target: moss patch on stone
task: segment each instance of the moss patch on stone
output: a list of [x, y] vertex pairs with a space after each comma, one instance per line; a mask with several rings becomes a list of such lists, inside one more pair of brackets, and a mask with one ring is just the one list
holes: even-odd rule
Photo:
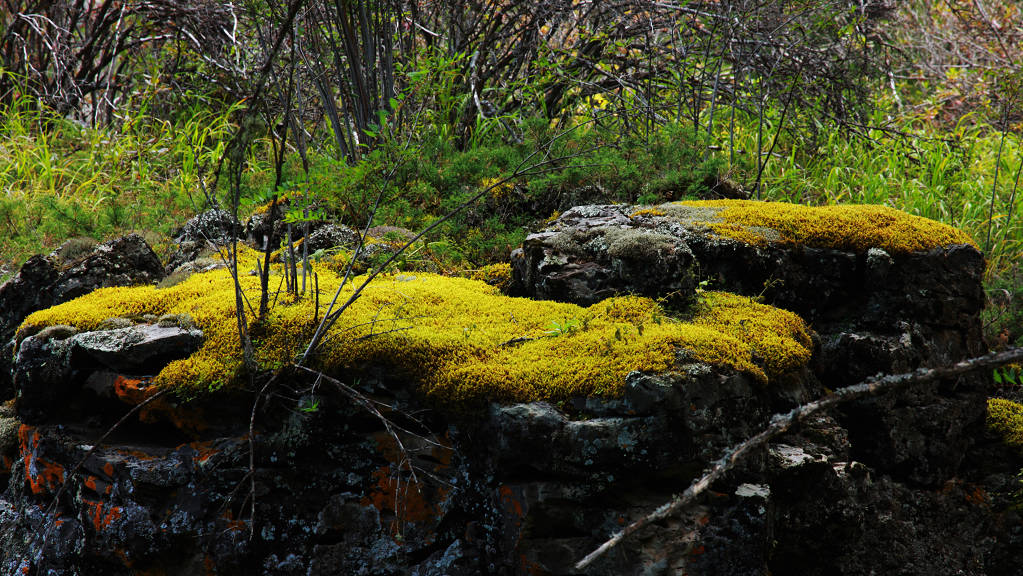
[[990, 430], [1000, 436], [1006, 444], [1023, 450], [1023, 405], [1003, 398], [990, 398], [988, 404], [987, 425]]
[[480, 281], [504, 291], [511, 285], [512, 279], [511, 267], [509, 263], [498, 263], [487, 265], [472, 272], [469, 277], [474, 280]]
[[965, 232], [938, 222], [879, 205], [806, 206], [795, 204], [741, 200], [683, 201], [672, 205], [682, 209], [666, 210], [671, 214], [680, 211], [687, 221], [702, 225], [719, 235], [753, 245], [760, 246], [775, 243], [862, 252], [872, 248], [880, 248], [892, 254], [902, 254], [958, 244], [977, 246], [976, 242]]
[[[503, 296], [497, 288], [475, 280], [425, 274], [383, 276], [374, 281], [335, 326], [314, 362], [317, 367], [334, 372], [384, 366], [419, 383], [425, 393], [443, 403], [479, 400], [510, 401], [556, 401], [575, 396], [620, 396], [626, 376], [631, 371], [664, 372], [683, 362], [698, 361], [747, 372], [763, 383], [807, 364], [812, 347], [808, 328], [798, 316], [737, 295], [705, 292], [690, 320], [671, 320], [654, 300], [631, 296], [612, 298], [589, 307]], [[187, 313], [206, 336], [201, 349], [188, 358], [170, 363], [153, 380], [157, 387], [172, 387], [185, 396], [199, 396], [237, 383], [242, 370], [242, 355], [238, 340], [232, 278], [225, 269], [195, 275], [172, 287], [107, 288], [29, 316], [20, 330], [24, 335], [46, 325], [65, 324], [80, 330], [94, 330], [105, 318]], [[312, 298], [293, 299], [281, 297], [262, 325], [254, 328], [256, 358], [262, 368], [271, 369], [295, 360], [314, 331]], [[321, 293], [320, 302], [325, 305], [341, 281], [326, 265], [316, 265]], [[252, 303], [258, 302], [258, 278], [244, 274], [248, 261], [255, 265], [256, 253], [242, 253], [242, 286]], [[351, 294], [351, 283], [341, 293], [342, 302]]]

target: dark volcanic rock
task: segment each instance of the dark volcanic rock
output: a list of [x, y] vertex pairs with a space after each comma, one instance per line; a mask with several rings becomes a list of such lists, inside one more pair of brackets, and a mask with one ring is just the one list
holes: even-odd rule
[[44, 421], [73, 397], [88, 376], [102, 371], [143, 376], [156, 374], [171, 360], [184, 358], [197, 350], [202, 341], [202, 332], [196, 329], [145, 324], [116, 329], [77, 333], [70, 327], [50, 327], [33, 336], [24, 339], [19, 345], [14, 378], [17, 394], [19, 416], [26, 422], [37, 423]]
[[159, 259], [141, 236], [133, 234], [98, 245], [84, 256], [67, 263], [63, 261], [60, 249], [49, 257], [34, 256], [25, 263], [19, 273], [0, 287], [0, 342], [2, 349], [0, 356], [0, 397], [10, 397], [12, 393], [11, 367], [10, 362], [14, 350], [12, 340], [19, 325], [32, 312], [65, 302], [101, 287], [122, 286], [155, 283], [163, 277], [164, 271]]
[[100, 287], [123, 286], [154, 283], [160, 280], [164, 274], [163, 267], [158, 258], [142, 237], [136, 234], [131, 234], [99, 245], [88, 255], [63, 269], [51, 290], [53, 300], [51, 305], [67, 301], [90, 292]]
[[529, 236], [523, 246], [512, 258], [523, 292], [532, 297], [565, 301], [588, 305], [619, 293], [632, 293], [656, 297], [673, 295], [680, 305], [691, 300], [696, 287], [695, 262], [692, 252], [684, 239], [648, 228], [633, 226], [628, 216], [628, 206], [580, 206], [568, 210], [547, 231]]
[[[729, 448], [765, 428], [773, 414], [879, 372], [898, 372], [953, 362], [980, 352], [981, 256], [970, 246], [952, 246], [893, 255], [874, 246], [860, 252], [773, 243], [751, 245], [712, 234], [707, 228], [638, 207], [592, 206], [570, 210], [548, 230], [529, 237], [514, 263], [520, 293], [586, 303], [620, 291], [674, 297], [679, 307], [699, 290], [699, 280], [795, 311], [812, 322], [819, 344], [809, 367], [767, 387], [743, 372], [688, 361], [684, 354], [663, 374], [630, 373], [620, 399], [573, 398], [562, 402], [486, 406], [470, 414], [423, 404], [402, 375], [372, 370], [355, 386], [362, 398], [297, 371], [281, 374], [256, 406], [254, 429], [250, 429], [255, 391], [197, 401], [159, 399], [90, 452], [105, 426], [148, 395], [143, 376], [199, 342], [187, 327], [165, 333], [139, 325], [83, 334], [54, 326], [23, 340], [18, 356], [20, 426], [11, 414], [0, 414], [0, 438], [10, 437], [10, 481], [0, 500], [0, 572], [54, 574], [270, 574], [459, 576], [472, 574], [719, 575], [1017, 574], [1023, 539], [1018, 515], [1008, 507], [1022, 462], [982, 433], [985, 379], [972, 377], [914, 387], [852, 403], [806, 420], [734, 469], [693, 507], [639, 531], [583, 573], [573, 564], [615, 532], [678, 494]], [[52, 278], [42, 259], [24, 271], [26, 277]], [[379, 416], [364, 409], [366, 398], [381, 402]], [[324, 246], [344, 239], [323, 227]]]
[[359, 241], [359, 236], [357, 232], [343, 225], [330, 224], [326, 224], [317, 228], [311, 232], [306, 240], [306, 244], [310, 253], [320, 250], [326, 250], [339, 247], [348, 248], [354, 247]]
[[76, 352], [80, 351], [110, 370], [131, 373], [153, 373], [166, 365], [169, 360], [186, 357], [197, 350], [202, 340], [202, 331], [178, 327], [145, 324], [118, 329], [82, 333], [72, 336], [70, 340]]
[[203, 253], [217, 251], [218, 247], [228, 245], [242, 234], [242, 226], [229, 212], [219, 209], [211, 209], [197, 215], [188, 221], [173, 237], [177, 248], [166, 264], [165, 270], [168, 275], [184, 264], [196, 260]]
[[242, 229], [241, 225], [235, 217], [226, 210], [218, 209], [212, 209], [201, 213], [192, 218], [173, 235], [176, 242], [196, 242], [227, 243], [238, 237]]
[[[680, 284], [660, 269], [659, 251], [646, 255], [647, 269], [635, 269], [629, 278], [643, 278], [644, 287], [624, 287], [621, 280], [596, 263], [607, 251], [607, 237], [626, 229], [635, 238], [657, 237], [650, 245], [683, 245], [692, 255], [683, 270], [691, 289], [697, 273], [715, 289], [759, 297], [766, 303], [796, 312], [810, 323], [821, 338], [822, 346], [814, 361], [814, 369], [823, 384], [831, 389], [853, 384], [875, 374], [911, 371], [923, 366], [945, 365], [984, 352], [979, 315], [983, 305], [983, 257], [973, 246], [955, 245], [919, 252], [891, 255], [877, 247], [860, 253], [832, 248], [774, 243], [755, 245], [712, 234], [700, 220], [712, 215], [693, 216], [688, 208], [669, 205], [658, 207], [607, 205], [572, 208], [542, 232], [530, 235], [512, 260], [517, 291], [534, 297], [581, 302], [589, 297], [630, 290], [659, 298], [674, 294]], [[938, 485], [956, 469], [977, 431], [985, 410], [986, 379], [971, 376], [930, 388], [856, 403], [843, 411], [860, 460], [913, 482]]]

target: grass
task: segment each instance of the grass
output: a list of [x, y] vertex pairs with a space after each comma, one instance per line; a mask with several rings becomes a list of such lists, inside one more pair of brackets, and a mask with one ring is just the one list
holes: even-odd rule
[[132, 231], [147, 231], [152, 236], [166, 235], [201, 207], [197, 167], [213, 165], [222, 150], [222, 141], [230, 125], [220, 116], [200, 110], [187, 115], [177, 124], [141, 115], [127, 118], [119, 130], [95, 129], [41, 112], [25, 98], [0, 111], [0, 277], [9, 275], [29, 255], [50, 250], [68, 237], [108, 238]]

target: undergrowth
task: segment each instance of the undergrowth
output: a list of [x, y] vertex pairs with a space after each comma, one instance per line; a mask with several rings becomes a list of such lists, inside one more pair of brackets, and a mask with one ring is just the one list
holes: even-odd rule
[[117, 129], [92, 128], [42, 111], [25, 97], [4, 108], [0, 107], [0, 218], [0, 277], [7, 277], [29, 255], [50, 250], [68, 237], [90, 237], [100, 240], [134, 231], [146, 231], [151, 239], [164, 237], [202, 207], [198, 183], [199, 175], [216, 163], [223, 150], [223, 138], [231, 127], [226, 116], [201, 109], [183, 111], [175, 122], [149, 117], [143, 105]]

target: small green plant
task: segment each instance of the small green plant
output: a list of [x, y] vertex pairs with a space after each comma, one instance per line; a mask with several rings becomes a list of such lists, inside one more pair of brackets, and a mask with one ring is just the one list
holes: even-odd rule
[[1017, 365], [1010, 365], [998, 368], [993, 371], [993, 379], [996, 384], [1002, 386], [1012, 386], [1017, 387], [1023, 385], [1023, 369]]
[[320, 408], [320, 399], [316, 397], [305, 397], [300, 401], [299, 408], [303, 413], [309, 414], [318, 412]]
[[560, 323], [556, 321], [552, 321], [548, 326], [547, 335], [555, 337], [570, 334], [578, 330], [580, 326], [580, 321], [575, 318], [566, 318]]

